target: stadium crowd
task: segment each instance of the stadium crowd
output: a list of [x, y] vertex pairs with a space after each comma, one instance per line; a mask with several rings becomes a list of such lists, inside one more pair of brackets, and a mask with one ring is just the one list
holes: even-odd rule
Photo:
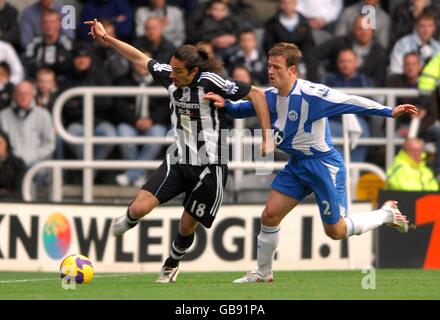
[[[18, 196], [20, 185], [14, 182], [15, 176], [1, 173], [5, 170], [8, 156], [19, 162], [20, 174], [36, 162], [47, 159], [82, 158], [82, 147], [70, 145], [55, 136], [51, 116], [54, 102], [59, 94], [70, 88], [81, 86], [157, 86], [153, 78], [102, 43], [92, 42], [88, 36], [89, 28], [82, 22], [96, 18], [102, 22], [109, 34], [128, 42], [159, 62], [168, 63], [175, 48], [185, 43], [192, 44], [203, 43], [210, 52], [221, 60], [228, 76], [263, 87], [268, 86], [266, 53], [277, 42], [295, 43], [304, 54], [298, 77], [333, 87], [373, 87], [416, 88], [420, 90], [420, 97], [399, 99], [397, 103], [411, 103], [425, 109], [419, 136], [427, 142], [434, 142], [437, 147], [433, 163], [433, 176], [440, 180], [440, 127], [438, 120], [440, 65], [440, 0], [320, 0], [167, 0], [78, 0], [70, 1], [40, 0], [33, 2], [0, 0], [0, 125], [2, 139], [7, 147], [0, 156], [0, 197]], [[165, 136], [170, 124], [170, 116], [166, 107], [168, 98], [139, 96], [95, 98], [95, 136]], [[129, 160], [149, 160], [158, 158], [162, 150], [156, 145], [121, 145], [117, 148], [109, 144], [95, 146], [94, 159], [122, 158]], [[83, 135], [83, 102], [80, 97], [68, 101], [63, 114], [63, 124], [72, 135]], [[364, 136], [384, 136], [384, 121], [376, 117], [359, 117]], [[130, 170], [112, 177], [121, 186], [134, 185], [141, 186], [146, 178], [144, 170]], [[353, 160], [375, 162], [383, 166], [378, 157], [371, 155], [380, 149], [358, 147], [353, 154]], [[396, 137], [407, 137], [410, 118], [398, 123]], [[330, 124], [334, 136], [341, 136], [341, 118], [332, 118]], [[74, 5], [76, 17], [68, 17], [69, 11], [63, 10], [64, 5]], [[77, 21], [73, 28], [68, 22]]]

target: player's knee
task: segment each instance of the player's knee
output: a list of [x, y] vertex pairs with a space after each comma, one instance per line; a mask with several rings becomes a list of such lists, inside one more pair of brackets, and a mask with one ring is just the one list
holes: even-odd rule
[[141, 218], [149, 213], [150, 213], [153, 208], [153, 207], [144, 202], [138, 201], [134, 201], [129, 207], [129, 211], [131, 216], [138, 219]]
[[341, 233], [338, 229], [325, 229], [325, 234], [333, 240], [340, 240], [345, 238], [345, 234]]
[[263, 221], [270, 222], [270, 223], [272, 226], [275, 222], [275, 225], [279, 223], [276, 223], [281, 221], [281, 216], [279, 212], [275, 208], [271, 206], [267, 206], [263, 212], [262, 217]]
[[188, 225], [181, 225], [179, 228], [179, 233], [184, 236], [187, 236], [195, 233], [196, 230]]
[[130, 204], [129, 209], [129, 211], [133, 218], [137, 218], [137, 219], [141, 218], [149, 213], [159, 204], [159, 200], [153, 195], [149, 192], [147, 192], [143, 190], [141, 190], [136, 197], [134, 201]]
[[181, 220], [179, 226], [179, 233], [184, 236], [187, 236], [195, 233], [198, 224], [196, 222], [195, 224], [193, 223], [186, 222]]
[[184, 235], [191, 234], [193, 230], [190, 223], [184, 220], [181, 220], [179, 226], [179, 232]]

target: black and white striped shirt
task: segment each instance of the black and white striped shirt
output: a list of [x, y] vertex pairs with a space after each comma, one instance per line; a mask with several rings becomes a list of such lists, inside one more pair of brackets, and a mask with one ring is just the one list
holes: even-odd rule
[[42, 36], [38, 36], [32, 39], [32, 41], [27, 45], [24, 57], [24, 62], [27, 70], [33, 78], [38, 68], [43, 67], [50, 67], [56, 72], [58, 77], [61, 73], [67, 75], [71, 66], [73, 44], [71, 39], [64, 35], [60, 35], [56, 43], [52, 44], [47, 44]]
[[178, 162], [193, 165], [220, 164], [226, 164], [228, 160], [228, 147], [226, 141], [227, 135], [226, 112], [222, 109], [217, 109], [211, 101], [201, 99], [206, 93], [211, 92], [218, 94], [226, 99], [237, 100], [244, 98], [250, 92], [251, 86], [242, 82], [231, 79], [215, 73], [207, 72], [200, 72], [189, 86], [180, 88], [175, 86], [169, 76], [172, 70], [171, 66], [167, 64], [161, 64], [154, 60], [150, 60], [148, 67], [150, 74], [168, 90], [170, 97], [171, 122], [175, 132]]

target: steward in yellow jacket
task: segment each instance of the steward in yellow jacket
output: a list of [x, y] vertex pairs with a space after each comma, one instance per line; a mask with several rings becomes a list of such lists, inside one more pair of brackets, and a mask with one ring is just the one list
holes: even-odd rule
[[428, 93], [432, 92], [436, 87], [440, 79], [440, 53], [439, 53], [429, 60], [429, 61], [424, 67], [418, 81], [418, 89], [423, 92]]
[[386, 189], [390, 190], [411, 191], [438, 191], [439, 187], [438, 183], [434, 176], [433, 172], [427, 165], [425, 160], [426, 155], [423, 151], [423, 141], [419, 139], [408, 139], [405, 143], [404, 147], [396, 156], [393, 163], [387, 171], [387, 180]]

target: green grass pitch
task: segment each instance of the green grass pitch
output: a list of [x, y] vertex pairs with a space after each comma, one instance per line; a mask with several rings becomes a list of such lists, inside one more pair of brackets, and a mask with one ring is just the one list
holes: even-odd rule
[[188, 299], [190, 292], [190, 300], [232, 300], [236, 299], [253, 300], [329, 299], [440, 299], [440, 270], [392, 269], [380, 269], [376, 271], [376, 288], [367, 290], [362, 288], [362, 281], [365, 276], [360, 270], [352, 271], [316, 271], [274, 272], [275, 282], [239, 285], [230, 283], [232, 280], [243, 275], [243, 272], [234, 272], [198, 273], [182, 272], [175, 284], [153, 284], [157, 274], [147, 273], [96, 274], [92, 282], [87, 285], [77, 285], [75, 290], [66, 290], [61, 287], [61, 282], [56, 273], [0, 272], [0, 299], [123, 299], [172, 300]]

